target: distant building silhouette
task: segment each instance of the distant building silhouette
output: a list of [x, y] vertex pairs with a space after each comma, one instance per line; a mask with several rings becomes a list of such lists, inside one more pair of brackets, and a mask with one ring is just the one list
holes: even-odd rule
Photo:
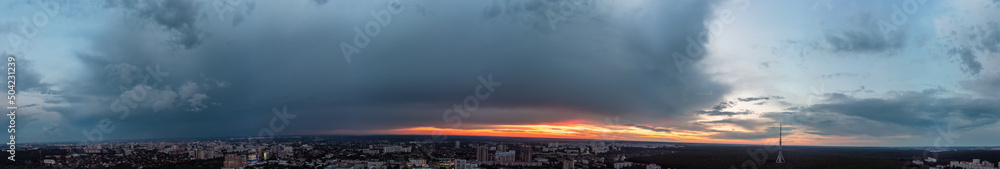
[[231, 169], [242, 168], [246, 166], [247, 166], [246, 160], [247, 162], [246, 156], [242, 155], [232, 154], [228, 154], [230, 155], [225, 155], [224, 165], [223, 168], [226, 169]]
[[511, 150], [509, 151], [497, 151], [496, 154], [496, 161], [499, 162], [514, 162], [515, 160], [515, 151]]
[[478, 161], [491, 161], [489, 157], [489, 150], [487, 146], [483, 145], [479, 145], [478, 147], [477, 145], [477, 152], [476, 156]]
[[532, 147], [529, 145], [523, 145], [519, 147], [519, 150], [517, 150], [518, 155], [517, 156], [517, 161], [524, 162], [529, 162], [533, 161], [532, 153]]

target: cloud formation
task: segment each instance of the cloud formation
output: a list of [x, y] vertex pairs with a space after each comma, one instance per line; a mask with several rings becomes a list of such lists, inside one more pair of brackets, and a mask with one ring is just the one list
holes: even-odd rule
[[824, 95], [824, 102], [803, 108], [798, 114], [801, 118], [795, 119], [805, 127], [809, 133], [821, 135], [851, 136], [864, 135], [878, 137], [933, 134], [928, 131], [941, 126], [951, 126], [957, 130], [963, 131], [994, 124], [1000, 120], [1000, 106], [994, 104], [999, 100], [982, 98], [976, 99], [961, 97], [949, 97], [950, 92], [940, 89], [928, 89], [921, 91], [913, 91], [891, 92], [887, 93], [888, 98], [860, 98], [838, 93], [828, 93]]
[[[995, 104], [1000, 97], [996, 55], [1000, 28], [978, 19], [957, 25], [946, 19], [927, 21], [923, 19], [946, 15], [931, 2], [894, 31], [886, 32], [877, 24], [892, 14], [891, 2], [842, 1], [801, 14], [791, 8], [775, 8], [774, 2], [708, 1], [534, 1], [530, 0], [437, 2], [433, 1], [383, 1], [328, 1], [324, 0], [246, 1], [236, 4], [186, 0], [156, 1], [105, 1], [92, 6], [65, 6], [95, 13], [78, 16], [82, 22], [51, 20], [55, 31], [38, 39], [52, 47], [28, 53], [39, 58], [22, 61], [22, 90], [35, 100], [25, 101], [28, 130], [48, 134], [29, 137], [35, 141], [78, 141], [86, 139], [78, 131], [92, 129], [102, 119], [113, 119], [117, 129], [105, 135], [109, 139], [119, 139], [256, 135], [275, 115], [271, 110], [281, 106], [297, 116], [278, 135], [317, 134], [369, 134], [387, 131], [488, 131], [492, 133], [520, 133], [549, 130], [522, 126], [536, 126], [578, 132], [587, 137], [599, 132], [571, 128], [576, 125], [602, 129], [625, 128], [646, 133], [693, 136], [710, 140], [758, 140], [776, 137], [776, 123], [784, 122], [793, 137], [815, 139], [925, 136], [937, 126], [953, 126], [959, 131], [977, 131], [996, 124], [1000, 110]], [[367, 34], [373, 31], [364, 50], [347, 63], [337, 45]], [[481, 94], [483, 81], [503, 83], [470, 107], [466, 97]], [[403, 10], [389, 19], [371, 16], [390, 5]], [[688, 63], [682, 68], [673, 54], [696, 50]], [[716, 28], [728, 9], [744, 9], [731, 21]], [[447, 111], [467, 111], [460, 125], [448, 119]], [[603, 118], [622, 118], [629, 123], [601, 124]], [[35, 66], [41, 59], [50, 66], [66, 69], [44, 69]], [[391, 22], [378, 28], [366, 26], [381, 19]], [[925, 41], [929, 45], [910, 45], [910, 40]], [[832, 92], [815, 90], [828, 83]], [[70, 77], [48, 81], [43, 77]], [[792, 7], [800, 3], [780, 3]]]
[[[333, 9], [307, 15], [261, 10], [254, 13], [270, 16], [248, 18], [238, 27], [218, 27], [202, 15], [212, 16], [212, 3], [186, 1], [111, 1], [102, 6], [112, 11], [105, 16], [124, 19], [98, 23], [108, 28], [88, 32], [88, 52], [77, 52], [75, 59], [81, 60], [83, 78], [75, 80], [76, 87], [63, 89], [70, 106], [53, 110], [66, 117], [65, 126], [71, 131], [87, 130], [104, 118], [119, 119], [127, 109], [129, 116], [114, 122], [120, 128], [105, 136], [109, 139], [233, 135], [252, 135], [268, 123], [271, 108], [287, 106], [289, 113], [299, 115], [283, 134], [317, 134], [341, 130], [383, 130], [426, 126], [445, 127], [450, 125], [441, 117], [444, 111], [476, 91], [477, 77], [491, 75], [491, 79], [503, 83], [489, 99], [481, 101], [475, 113], [462, 124], [467, 125], [551, 123], [577, 119], [596, 120], [620, 115], [641, 122], [656, 122], [666, 119], [694, 119], [697, 115], [690, 112], [712, 105], [722, 95], [701, 93], [727, 93], [729, 88], [695, 68], [679, 73], [669, 53], [693, 45], [684, 39], [705, 30], [702, 22], [710, 18], [711, 2], [643, 2], [650, 6], [685, 6], [682, 11], [614, 5], [610, 2], [585, 2], [574, 21], [560, 23], [556, 32], [549, 29], [545, 11], [559, 9], [559, 2], [537, 1], [495, 2], [507, 4], [502, 15], [482, 16], [497, 8], [493, 2], [464, 2], [456, 4], [440, 2], [405, 1], [402, 14], [392, 16], [392, 24], [382, 29], [364, 53], [348, 64], [330, 47], [355, 36], [354, 25], [362, 25], [369, 15], [330, 15], [351, 8], [382, 9], [387, 2], [342, 2], [351, 5], [325, 6]], [[424, 6], [438, 14], [457, 17], [441, 20], [415, 10], [417, 6]], [[635, 11], [650, 17], [615, 21], [623, 24], [606, 24], [609, 20], [632, 16]], [[67, 134], [50, 140], [80, 140], [84, 135]], [[272, 18], [300, 18], [311, 22], [297, 22]], [[586, 39], [572, 40], [580, 33], [592, 35]], [[665, 127], [649, 127], [652, 131], [669, 132]], [[608, 33], [616, 29], [629, 29], [637, 31]], [[526, 34], [523, 29], [548, 30]], [[484, 11], [464, 10], [480, 5]], [[493, 20], [517, 20], [514, 24]], [[659, 29], [668, 25], [673, 29]]]

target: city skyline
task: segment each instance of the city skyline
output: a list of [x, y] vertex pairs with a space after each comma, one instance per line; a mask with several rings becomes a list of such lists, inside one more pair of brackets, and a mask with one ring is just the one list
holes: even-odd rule
[[[315, 168], [378, 168], [382, 169], [411, 168], [429, 169], [434, 168], [465, 169], [498, 168], [630, 168], [645, 168], [649, 169], [668, 168], [780, 168], [951, 168], [957, 167], [993, 169], [997, 167], [995, 161], [1000, 161], [1000, 147], [910, 148], [819, 146], [742, 145], [621, 141], [606, 141], [571, 139], [464, 136], [453, 137], [453, 141], [420, 140], [426, 136], [388, 136], [285, 136], [262, 138], [212, 138], [173, 140], [141, 140], [121, 142], [82, 143], [57, 143], [23, 144], [29, 151], [20, 153], [17, 161], [0, 162], [0, 167], [57, 168], [96, 168], [105, 167], [116, 168], [159, 167], [182, 168], [275, 168], [292, 167]], [[784, 151], [793, 162], [773, 161], [769, 159], [781, 159]]]
[[17, 142], [22, 143], [59, 142], [97, 142], [138, 139], [315, 135], [427, 135], [428, 139], [446, 141], [453, 135], [740, 144], [774, 144], [780, 135], [784, 145], [921, 147], [1000, 146], [1000, 80], [1000, 17], [1000, 2], [993, 0], [945, 1], [781, 1], [759, 0], [677, 1], [598, 1], [430, 1], [408, 0], [351, 1], [295, 0], [286, 2], [250, 0], [216, 1], [177, 0], [173, 1], [75, 1], [45, 0], [0, 2], [0, 52], [17, 59]]

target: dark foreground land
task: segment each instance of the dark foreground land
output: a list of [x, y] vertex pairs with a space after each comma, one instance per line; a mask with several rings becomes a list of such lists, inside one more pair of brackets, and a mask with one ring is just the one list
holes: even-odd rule
[[[864, 169], [927, 168], [931, 166], [942, 165], [947, 166], [950, 161], [969, 161], [973, 159], [978, 159], [995, 162], [1000, 160], [1000, 151], [980, 150], [967, 149], [934, 153], [916, 148], [853, 147], [785, 146], [782, 153], [787, 163], [776, 164], [777, 148], [765, 146], [717, 145], [693, 145], [687, 147], [675, 148], [676, 153], [631, 158], [627, 161], [657, 164], [664, 168], [710, 168], [719, 169], [726, 168], [749, 169], [753, 168], [764, 169], [778, 168], [803, 169]], [[924, 159], [930, 157], [938, 159], [937, 163], [926, 163], [922, 165], [915, 165], [910, 162], [915, 159]]]
[[[235, 158], [231, 160], [246, 162], [244, 168], [367, 168], [371, 165], [392, 169], [418, 168], [415, 163], [428, 168], [450, 169], [459, 164], [478, 164], [478, 168], [491, 169], [541, 168], [561, 168], [566, 165], [588, 169], [621, 167], [631, 169], [644, 169], [648, 167], [691, 169], [762, 169], [781, 168], [804, 169], [925, 169], [935, 166], [948, 166], [951, 161], [971, 161], [975, 159], [992, 162], [994, 167], [1000, 160], [1000, 147], [950, 147], [946, 150], [936, 149], [932, 153], [929, 148], [909, 147], [847, 147], [785, 146], [781, 152], [787, 163], [776, 164], [777, 146], [617, 141], [566, 139], [462, 136], [449, 136], [447, 141], [429, 141], [430, 136], [343, 136], [287, 136], [271, 138], [215, 138], [119, 141], [100, 143], [37, 143], [28, 148], [17, 152], [18, 161], [0, 161], [0, 168], [222, 168], [226, 160], [223, 156], [230, 155], [249, 158]], [[490, 156], [497, 154], [504, 146], [510, 151], [528, 152], [531, 165], [501, 164], [491, 160], [479, 161], [479, 155]], [[272, 154], [250, 161], [250, 155], [261, 153]], [[404, 152], [389, 152], [387, 147], [406, 148]], [[934, 158], [938, 162], [922, 162], [929, 157]], [[380, 150], [382, 153], [369, 153], [365, 151]], [[43, 159], [50, 160], [51, 164], [45, 164]], [[479, 154], [481, 146], [486, 154]], [[923, 164], [913, 164], [914, 159]]]

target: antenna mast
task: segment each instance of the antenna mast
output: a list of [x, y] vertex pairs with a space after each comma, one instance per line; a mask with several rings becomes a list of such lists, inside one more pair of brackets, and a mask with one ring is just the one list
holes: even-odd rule
[[785, 163], [785, 160], [782, 154], [782, 124], [783, 123], [779, 122], [779, 149], [777, 158], [775, 162], [776, 163]]

